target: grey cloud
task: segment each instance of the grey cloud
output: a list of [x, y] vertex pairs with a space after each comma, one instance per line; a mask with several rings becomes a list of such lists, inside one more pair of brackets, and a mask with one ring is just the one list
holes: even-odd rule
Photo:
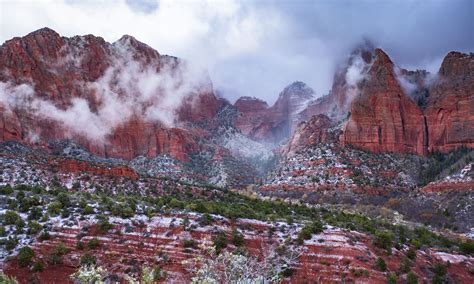
[[54, 5], [33, 3], [28, 5], [7, 2], [3, 10], [0, 39], [5, 40], [13, 36], [20, 36], [40, 27], [49, 26], [64, 35], [85, 34], [92, 33], [114, 42], [122, 34], [130, 34], [165, 54], [179, 56], [208, 69], [215, 86], [226, 97], [233, 101], [243, 95], [257, 96], [273, 104], [282, 88], [296, 80], [304, 81], [316, 91], [317, 95], [324, 95], [329, 91], [336, 66], [347, 59], [351, 49], [365, 37], [371, 39], [375, 45], [384, 49], [399, 67], [413, 69], [427, 69], [432, 72], [436, 72], [444, 56], [451, 50], [470, 52], [474, 51], [474, 1], [468, 0], [403, 1], [387, 0], [361, 0], [357, 1], [341, 0], [248, 1], [244, 0], [198, 1], [161, 0], [123, 1], [83, 2], [71, 0], [65, 2], [57, 1]]

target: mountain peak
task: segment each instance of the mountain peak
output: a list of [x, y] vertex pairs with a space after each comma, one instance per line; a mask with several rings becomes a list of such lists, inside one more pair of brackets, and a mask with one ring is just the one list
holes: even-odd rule
[[40, 35], [44, 37], [52, 37], [57, 38], [61, 37], [59, 33], [58, 33], [54, 30], [48, 27], [44, 27], [42, 28], [37, 30], [30, 33], [25, 36], [28, 37], [32, 37]]
[[288, 99], [304, 99], [306, 100], [314, 98], [315, 94], [315, 91], [305, 83], [301, 81], [296, 81], [284, 88], [284, 89], [280, 94], [278, 100], [287, 98]]

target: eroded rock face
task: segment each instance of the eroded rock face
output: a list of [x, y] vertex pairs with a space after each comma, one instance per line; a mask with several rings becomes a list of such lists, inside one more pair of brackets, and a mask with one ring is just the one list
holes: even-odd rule
[[250, 100], [243, 98], [239, 99], [235, 105], [241, 113], [236, 125], [241, 131], [256, 140], [272, 142], [279, 142], [289, 137], [301, 120], [300, 114], [314, 98], [315, 94], [312, 89], [302, 82], [295, 82], [288, 86], [280, 93], [279, 97], [273, 106], [266, 108], [266, 103], [259, 100]]
[[439, 71], [438, 78], [429, 90], [430, 95], [426, 112], [426, 117], [429, 133], [428, 137], [429, 143], [429, 151], [436, 151], [447, 152], [463, 146], [474, 147], [474, 54], [464, 54], [457, 52], [450, 52], [444, 59]]
[[236, 120], [235, 124], [237, 128], [241, 130], [242, 133], [246, 135], [250, 135], [256, 126], [260, 125], [263, 121], [265, 117], [265, 114], [269, 106], [265, 101], [256, 98], [248, 97], [241, 97], [236, 101], [234, 105], [240, 113]]
[[341, 139], [342, 145], [349, 145], [376, 152], [381, 152], [385, 151], [396, 152], [424, 154], [427, 147], [427, 130], [425, 126], [423, 113], [414, 101], [403, 92], [394, 72], [394, 64], [386, 54], [380, 49], [375, 49], [371, 65], [367, 73], [367, 78], [358, 83], [359, 93], [352, 102], [349, 119], [345, 126]]
[[[221, 104], [215, 95], [209, 77], [205, 76], [196, 88], [188, 88], [186, 63], [176, 58], [159, 54], [157, 51], [128, 35], [111, 44], [98, 37], [90, 35], [68, 38], [62, 37], [51, 29], [45, 28], [19, 38], [15, 38], [4, 43], [0, 48], [0, 81], [5, 100], [10, 100], [10, 106], [0, 106], [0, 141], [14, 140], [29, 143], [46, 143], [51, 140], [74, 139], [93, 153], [109, 157], [131, 159], [137, 155], [154, 156], [161, 154], [169, 154], [178, 159], [187, 160], [189, 152], [198, 150], [196, 138], [188, 132], [189, 128], [172, 128], [178, 125], [191, 125], [214, 116]], [[87, 125], [82, 124], [76, 128], [74, 119], [68, 122], [56, 117], [40, 114], [39, 107], [43, 113], [44, 106], [53, 107], [64, 115], [76, 113], [76, 119], [81, 121], [83, 110], [95, 115], [99, 121], [92, 121]], [[113, 103], [120, 102], [134, 113], [120, 113], [120, 108], [107, 109], [112, 103], [98, 92], [113, 93], [114, 99]], [[122, 81], [134, 83], [129, 77], [134, 72], [141, 72], [139, 77], [150, 76], [150, 81], [141, 81], [130, 87], [121, 85]], [[97, 138], [90, 135], [98, 125], [102, 127], [102, 137]], [[150, 104], [164, 107], [153, 112], [147, 111]], [[171, 96], [163, 97], [163, 88], [172, 88]], [[165, 123], [161, 123], [164, 117], [169, 119]], [[149, 90], [151, 84], [158, 88]], [[110, 118], [110, 122], [103, 122]]]
[[308, 122], [304, 122], [300, 123], [292, 136], [287, 144], [283, 148], [283, 153], [289, 156], [308, 146], [315, 145], [319, 143], [328, 143], [334, 135], [329, 132], [329, 128], [334, 125], [330, 118], [323, 114], [319, 114], [312, 117]]
[[49, 161], [49, 165], [54, 168], [62, 172], [71, 173], [85, 173], [90, 174], [96, 176], [106, 176], [116, 178], [129, 178], [133, 180], [138, 180], [139, 176], [134, 170], [126, 166], [120, 165], [115, 166], [101, 165], [94, 165], [88, 162], [71, 159], [60, 159], [52, 159]]

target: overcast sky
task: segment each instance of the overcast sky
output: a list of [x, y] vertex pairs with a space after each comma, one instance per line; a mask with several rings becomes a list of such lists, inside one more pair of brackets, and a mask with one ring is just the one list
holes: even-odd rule
[[0, 0], [0, 42], [27, 34], [42, 27], [49, 27], [66, 36], [93, 34], [112, 42], [118, 39], [124, 34], [128, 34], [151, 46], [161, 53], [181, 57], [206, 67], [209, 71], [216, 88], [222, 91], [223, 95], [233, 101], [240, 96], [255, 96], [273, 103], [282, 89], [292, 82], [298, 80], [306, 82], [320, 95], [326, 94], [330, 88], [335, 66], [346, 58], [350, 49], [365, 37], [384, 49], [399, 66], [407, 68], [424, 68], [436, 72], [444, 55], [451, 50], [474, 52], [474, 0], [394, 1], [375, 0], [263, 1], [213, 1], [141, 0], [101, 1], [97, 0], [29, 1]]

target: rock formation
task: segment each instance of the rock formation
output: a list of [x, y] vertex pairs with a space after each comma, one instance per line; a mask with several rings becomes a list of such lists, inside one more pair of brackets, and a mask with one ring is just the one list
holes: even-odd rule
[[269, 108], [266, 107], [266, 103], [259, 100], [251, 100], [247, 98], [242, 98], [237, 101], [235, 105], [242, 114], [237, 120], [236, 126], [244, 133], [256, 140], [272, 142], [279, 142], [288, 138], [301, 120], [300, 113], [306, 108], [308, 104], [314, 97], [314, 91], [303, 82], [294, 82], [285, 88], [280, 94], [274, 105]]
[[359, 93], [354, 99], [351, 106], [349, 119], [345, 126], [341, 139], [343, 145], [349, 144], [361, 148], [376, 152], [386, 151], [424, 154], [427, 144], [427, 134], [422, 111], [412, 99], [404, 93], [396, 78], [393, 61], [380, 49], [375, 49], [370, 67], [365, 78], [357, 84]]
[[474, 54], [464, 54], [457, 52], [450, 52], [444, 59], [440, 68], [436, 82], [429, 89], [428, 105], [425, 112], [428, 129], [428, 144], [429, 151], [436, 151], [447, 152], [462, 146], [474, 147]]
[[283, 153], [290, 156], [295, 153], [307, 146], [314, 145], [320, 143], [327, 143], [330, 141], [334, 140], [334, 134], [329, 133], [329, 129], [333, 124], [330, 118], [323, 114], [313, 116], [308, 122], [301, 122], [298, 126], [293, 135], [288, 142], [283, 148]]
[[[20, 38], [18, 37], [5, 42], [0, 48], [0, 83], [4, 93], [0, 105], [0, 141], [14, 140], [28, 143], [35, 142], [46, 143], [52, 140], [75, 139], [92, 152], [103, 156], [130, 159], [138, 155], [153, 156], [164, 153], [186, 161], [189, 153], [198, 149], [194, 136], [185, 129], [169, 128], [168, 124], [186, 125], [212, 118], [220, 106], [220, 102], [213, 92], [212, 84], [207, 76], [203, 75], [203, 79], [196, 88], [189, 88], [186, 68], [187, 64], [176, 58], [160, 54], [155, 50], [130, 36], [125, 36], [111, 44], [98, 37], [90, 35], [67, 38], [61, 36], [51, 29], [44, 28]], [[37, 109], [46, 106], [62, 111], [63, 117], [72, 113], [77, 114], [69, 124], [75, 123], [74, 119], [89, 119], [82, 116], [85, 110], [97, 116], [106, 127], [104, 139], [91, 139], [90, 134], [97, 125], [94, 121], [80, 127], [72, 127], [60, 118], [46, 116]], [[133, 72], [139, 72], [139, 79], [149, 75], [151, 82], [141, 81], [130, 87], [134, 82]], [[119, 101], [128, 108], [122, 113], [120, 108], [114, 109], [112, 104]], [[173, 88], [169, 97], [163, 97], [163, 88]], [[107, 101], [102, 93], [113, 96], [114, 102]], [[160, 120], [165, 114], [173, 120], [164, 122]], [[150, 105], [155, 105], [162, 108], [150, 110]], [[154, 84], [155, 89], [150, 90], [150, 84]], [[86, 103], [76, 106], [77, 101]], [[4, 105], [7, 100], [11, 105]], [[42, 101], [38, 105], [37, 99]]]

